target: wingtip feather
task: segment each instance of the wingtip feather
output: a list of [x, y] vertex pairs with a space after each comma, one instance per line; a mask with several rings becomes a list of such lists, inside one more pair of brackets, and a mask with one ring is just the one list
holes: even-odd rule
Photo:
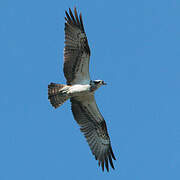
[[82, 17], [82, 16], [81, 12], [79, 16], [80, 20], [80, 23], [83, 31], [85, 31], [84, 28]]
[[101, 161], [102, 170], [104, 173], [104, 161], [105, 160]]
[[110, 147], [110, 151], [113, 159], [116, 160], [115, 156], [113, 152], [112, 147]]
[[76, 24], [76, 21], [72, 12], [70, 8], [69, 9], [69, 13], [72, 19], [73, 24]]
[[107, 171], [108, 172], [109, 172], [109, 168], [108, 161], [107, 157], [105, 157], [105, 164]]

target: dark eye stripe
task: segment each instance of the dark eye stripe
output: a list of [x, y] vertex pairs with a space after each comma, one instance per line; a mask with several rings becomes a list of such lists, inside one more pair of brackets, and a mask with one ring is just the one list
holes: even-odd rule
[[94, 81], [95, 84], [97, 84], [101, 83], [101, 81]]

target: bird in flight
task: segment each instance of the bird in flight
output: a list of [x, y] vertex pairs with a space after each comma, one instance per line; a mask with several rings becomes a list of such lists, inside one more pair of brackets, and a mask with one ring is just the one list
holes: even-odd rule
[[79, 125], [81, 131], [84, 135], [95, 158], [98, 162], [99, 166], [101, 166], [104, 172], [104, 164], [108, 172], [109, 170], [109, 163], [114, 170], [114, 167], [112, 159], [116, 160], [112, 148], [110, 138], [108, 134], [106, 123], [97, 106], [94, 95], [95, 91], [100, 87], [107, 84], [102, 80], [90, 80], [89, 70], [90, 50], [83, 23], [81, 12], [79, 16], [78, 15], [76, 8], [74, 8], [74, 15], [69, 7], [69, 13], [65, 11], [66, 16], [65, 19], [65, 37], [64, 60], [64, 74], [67, 81], [67, 85], [63, 84], [50, 83], [48, 86], [48, 98], [51, 104], [54, 108], [58, 108], [60, 106], [66, 101], [70, 98], [71, 104], [71, 108], [74, 118]]

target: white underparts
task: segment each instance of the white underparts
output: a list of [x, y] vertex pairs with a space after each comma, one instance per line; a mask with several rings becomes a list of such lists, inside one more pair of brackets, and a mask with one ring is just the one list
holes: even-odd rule
[[90, 85], [88, 84], [84, 85], [80, 84], [75, 84], [77, 85], [71, 85], [73, 86], [69, 87], [67, 94], [71, 96], [79, 96], [89, 94], [90, 90]]

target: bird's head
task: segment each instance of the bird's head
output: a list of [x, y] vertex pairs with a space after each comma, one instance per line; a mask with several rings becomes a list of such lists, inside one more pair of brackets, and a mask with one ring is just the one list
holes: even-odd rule
[[94, 80], [93, 82], [92, 80], [92, 85], [96, 86], [98, 88], [103, 85], [107, 85], [107, 83], [106, 83], [102, 80]]
[[102, 80], [94, 80], [94, 82], [93, 80], [94, 84], [98, 86], [107, 85], [107, 83], [106, 83]]

